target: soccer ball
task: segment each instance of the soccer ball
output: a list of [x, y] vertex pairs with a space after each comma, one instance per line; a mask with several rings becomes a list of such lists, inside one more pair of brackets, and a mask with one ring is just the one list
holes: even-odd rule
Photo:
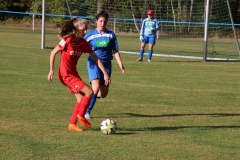
[[115, 133], [117, 129], [117, 125], [115, 121], [112, 119], [106, 119], [104, 120], [103, 120], [100, 126], [101, 130], [104, 134], [114, 134]]

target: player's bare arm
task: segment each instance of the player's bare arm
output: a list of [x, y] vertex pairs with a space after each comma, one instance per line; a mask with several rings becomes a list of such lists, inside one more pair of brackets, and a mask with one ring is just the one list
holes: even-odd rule
[[51, 82], [53, 78], [54, 72], [54, 65], [56, 54], [62, 50], [57, 46], [56, 46], [52, 51], [50, 55], [50, 68], [48, 76], [48, 80]]
[[115, 50], [113, 52], [117, 61], [118, 64], [123, 74], [125, 74], [125, 69], [122, 63], [121, 57], [119, 51]]

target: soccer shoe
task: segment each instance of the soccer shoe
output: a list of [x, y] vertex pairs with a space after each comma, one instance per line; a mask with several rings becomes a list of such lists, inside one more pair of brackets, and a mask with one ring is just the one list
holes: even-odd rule
[[90, 128], [91, 127], [91, 123], [88, 122], [85, 118], [78, 115], [77, 118], [78, 116], [78, 122], [82, 124], [81, 125], [87, 128]]
[[92, 119], [91, 118], [90, 114], [86, 113], [84, 117], [86, 118], [84, 119], [90, 120], [88, 119]]
[[68, 130], [69, 129], [71, 131], [76, 131], [80, 132], [85, 131], [83, 129], [79, 127], [75, 124], [69, 124]]
[[142, 61], [142, 59], [140, 58], [136, 60], [137, 62]]
[[148, 62], [151, 62], [151, 60], [148, 60]]

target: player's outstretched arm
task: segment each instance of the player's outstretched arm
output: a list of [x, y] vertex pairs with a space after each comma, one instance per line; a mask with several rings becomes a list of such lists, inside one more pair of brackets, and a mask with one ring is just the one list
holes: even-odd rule
[[117, 61], [118, 64], [123, 74], [125, 74], [125, 67], [123, 65], [119, 51], [115, 50], [113, 52]]
[[48, 76], [48, 80], [51, 82], [53, 78], [54, 72], [54, 63], [56, 55], [60, 50], [61, 52], [61, 49], [57, 46], [51, 51], [50, 58], [50, 68]]

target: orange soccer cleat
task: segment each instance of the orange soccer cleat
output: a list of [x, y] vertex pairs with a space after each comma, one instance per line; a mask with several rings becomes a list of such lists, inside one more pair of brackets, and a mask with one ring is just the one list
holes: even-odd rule
[[82, 124], [81, 125], [87, 128], [90, 128], [91, 127], [91, 123], [88, 122], [85, 118], [78, 115], [77, 114], [78, 120], [78, 122]]
[[75, 124], [69, 124], [68, 130], [69, 129], [71, 131], [76, 131], [80, 132], [85, 131], [83, 129], [79, 127]]

